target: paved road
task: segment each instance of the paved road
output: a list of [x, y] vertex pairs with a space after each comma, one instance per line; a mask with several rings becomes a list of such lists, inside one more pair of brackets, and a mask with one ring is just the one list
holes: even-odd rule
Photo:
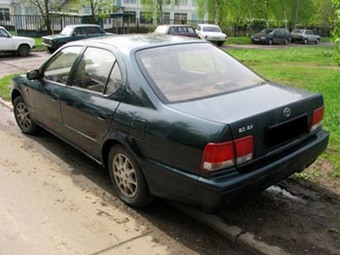
[[24, 73], [28, 71], [29, 70], [38, 68], [50, 55], [49, 53], [45, 52], [33, 52], [27, 57], [23, 57], [7, 55], [0, 55], [0, 78], [10, 74], [20, 73]]

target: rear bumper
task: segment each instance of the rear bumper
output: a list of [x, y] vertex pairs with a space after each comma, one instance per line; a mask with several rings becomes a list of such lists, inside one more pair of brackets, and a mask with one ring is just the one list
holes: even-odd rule
[[322, 130], [317, 133], [316, 138], [303, 146], [279, 159], [269, 164], [246, 173], [236, 173], [232, 176], [220, 176], [215, 178], [209, 179], [186, 173], [172, 169], [163, 167], [157, 164], [144, 162], [142, 166], [144, 170], [145, 176], [150, 189], [151, 193], [157, 196], [209, 208], [215, 208], [221, 206], [235, 197], [250, 194], [256, 191], [260, 191], [288, 177], [294, 173], [299, 172], [315, 161], [318, 156], [326, 149], [328, 142], [329, 135], [326, 131]]

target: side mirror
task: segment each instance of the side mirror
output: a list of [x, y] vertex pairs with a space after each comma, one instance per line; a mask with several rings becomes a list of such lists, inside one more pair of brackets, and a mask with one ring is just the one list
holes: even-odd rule
[[34, 69], [36, 70], [31, 70], [26, 73], [26, 76], [28, 80], [33, 80], [38, 79], [42, 77], [38, 69]]

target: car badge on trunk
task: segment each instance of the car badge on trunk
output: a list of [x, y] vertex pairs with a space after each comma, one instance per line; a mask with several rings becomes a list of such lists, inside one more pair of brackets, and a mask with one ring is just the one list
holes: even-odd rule
[[283, 109], [283, 114], [286, 118], [290, 117], [291, 113], [291, 109], [288, 107], [287, 107]]

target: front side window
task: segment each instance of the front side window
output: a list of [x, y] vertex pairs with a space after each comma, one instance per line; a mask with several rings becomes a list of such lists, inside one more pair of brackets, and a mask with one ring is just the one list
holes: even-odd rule
[[49, 62], [44, 70], [44, 75], [46, 80], [48, 80], [59, 83], [66, 84], [72, 67], [82, 48], [80, 47], [67, 47], [57, 53], [57, 55]]
[[88, 48], [82, 57], [79, 62], [71, 85], [73, 86], [100, 93], [104, 93], [112, 67], [115, 62], [115, 58], [113, 54], [106, 50], [95, 48]]
[[185, 45], [168, 46], [144, 50], [137, 53], [137, 61], [152, 87], [164, 102], [174, 102], [192, 100], [222, 94], [256, 85], [262, 83], [263, 79], [258, 76], [226, 53], [209, 44], [189, 44]]

